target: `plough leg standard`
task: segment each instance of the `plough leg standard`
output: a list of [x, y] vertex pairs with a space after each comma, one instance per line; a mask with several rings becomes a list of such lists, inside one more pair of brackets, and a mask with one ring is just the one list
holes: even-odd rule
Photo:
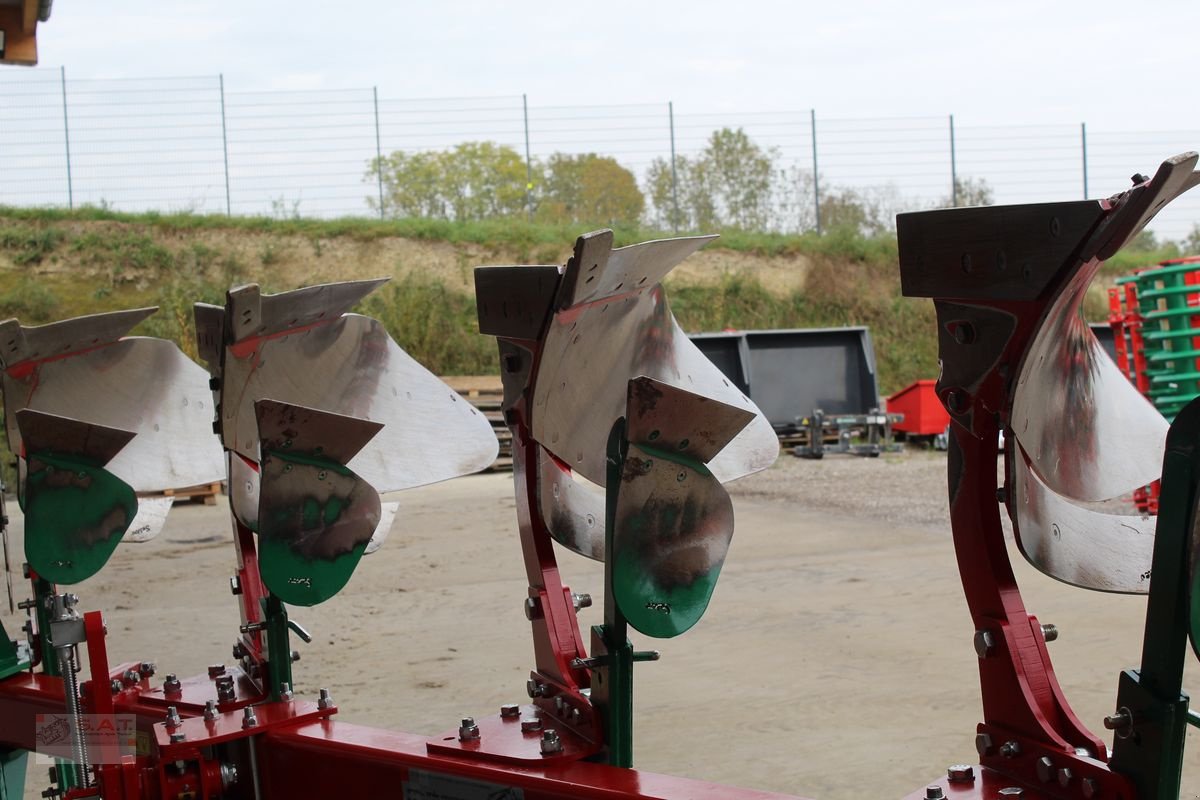
[[[266, 296], [253, 286], [231, 290], [224, 307], [197, 305], [197, 336], [207, 375], [166, 342], [125, 335], [149, 310], [82, 318], [40, 328], [0, 325], [7, 433], [20, 462], [19, 499], [25, 512], [29, 621], [23, 638], [0, 637], [0, 798], [21, 794], [25, 752], [35, 749], [60, 756], [50, 796], [122, 798], [313, 797], [395, 794], [407, 798], [764, 798], [780, 796], [633, 770], [633, 665], [657, 655], [633, 649], [629, 629], [654, 638], [676, 637], [697, 623], [708, 605], [733, 533], [732, 504], [721, 483], [770, 466], [779, 450], [769, 422], [688, 342], [671, 315], [661, 282], [671, 268], [708, 241], [700, 236], [613, 249], [611, 232], [581, 236], [566, 266], [480, 268], [476, 274], [480, 330], [499, 339], [506, 420], [513, 434], [518, 525], [529, 590], [525, 605], [535, 646], [526, 704], [504, 706], [432, 739], [341, 723], [330, 691], [307, 703], [292, 696], [290, 635], [308, 636], [287, 610], [325, 602], [346, 585], [360, 559], [383, 545], [393, 514], [378, 494], [473, 472], [491, 463], [497, 445], [486, 420], [399, 349], [376, 321], [346, 312], [378, 282], [337, 284]], [[924, 212], [898, 218], [904, 292], [936, 300], [943, 370], [937, 391], [954, 418], [949, 479], [952, 525], [980, 666], [984, 716], [976, 733], [979, 764], [958, 766], [911, 798], [1178, 798], [1185, 725], [1195, 718], [1180, 685], [1188, 636], [1200, 640], [1200, 581], [1193, 525], [1200, 472], [1200, 406], [1188, 406], [1171, 429], [1105, 361], [1077, 310], [1083, 292], [1101, 263], [1138, 232], [1165, 203], [1197, 182], [1189, 154], [1106, 201]], [[151, 662], [108, 663], [103, 616], [63, 589], [99, 572], [121, 542], [150, 539], [166, 517], [136, 494], [214, 480], [222, 471], [228, 480], [239, 571], [232, 582], [242, 616], [233, 665], [200, 677], [155, 681]], [[1113, 752], [1075, 718], [1057, 684], [1045, 645], [1053, 633], [1023, 609], [999, 523], [1005, 505], [1026, 558], [1060, 580], [1094, 589], [1151, 594], [1142, 664], [1122, 675], [1110, 726], [1117, 736]], [[559, 576], [553, 543], [605, 564], [604, 616], [585, 644], [575, 613], [591, 599], [571, 592]], [[1085, 503], [1116, 497], [1160, 476], [1163, 490], [1159, 523], [1098, 512]]]

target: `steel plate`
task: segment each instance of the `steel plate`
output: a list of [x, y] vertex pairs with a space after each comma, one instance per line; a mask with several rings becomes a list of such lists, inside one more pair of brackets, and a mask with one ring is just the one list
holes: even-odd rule
[[157, 492], [214, 482], [225, 476], [220, 447], [212, 435], [213, 406], [206, 372], [182, 353], [173, 343], [155, 338], [131, 337], [65, 358], [30, 363], [4, 372], [3, 381], [7, 432], [12, 450], [19, 454], [23, 442], [14, 415], [27, 408], [137, 433], [135, 439], [108, 464], [107, 469], [138, 492]]
[[1033, 468], [1051, 491], [1075, 500], [1100, 501], [1118, 497], [1154, 480], [1160, 475], [1168, 423], [1149, 401], [1141, 395], [1106, 354], [1079, 312], [1083, 298], [1099, 264], [1095, 262], [1076, 274], [1051, 307], [1026, 356], [1015, 392], [1012, 419], [1013, 433], [1030, 459]]
[[410, 488], [478, 471], [493, 463], [499, 446], [487, 418], [399, 348], [378, 321], [351, 313], [330, 322], [268, 337], [252, 338], [227, 349], [222, 384], [223, 433], [225, 446], [252, 461], [260, 459], [254, 401], [265, 398], [383, 424], [383, 430], [347, 465], [380, 492]]
[[138, 497], [137, 502], [137, 511], [122, 542], [141, 543], [149, 541], [157, 537], [161, 532], [173, 506], [174, 498], [166, 495], [161, 497]]
[[1057, 494], [1038, 478], [1021, 447], [1014, 448], [1014, 527], [1019, 548], [1029, 562], [1042, 572], [1061, 581], [1085, 588], [1110, 592], [1144, 594], [1149, 590], [1156, 518], [1102, 513], [1075, 505]]
[[[608, 434], [614, 422], [624, 414], [628, 379], [644, 375], [752, 413], [756, 417], [709, 466], [714, 475], [723, 483], [766, 468], [778, 457], [779, 447], [775, 432], [756, 406], [723, 376], [719, 369], [688, 339], [671, 315], [662, 285], [648, 283], [632, 292], [603, 298], [556, 313], [549, 324], [536, 379], [534, 394], [533, 437], [583, 477], [601, 486], [605, 484], [605, 454]], [[601, 275], [602, 285], [617, 284]], [[653, 274], [665, 272], [660, 266]]]

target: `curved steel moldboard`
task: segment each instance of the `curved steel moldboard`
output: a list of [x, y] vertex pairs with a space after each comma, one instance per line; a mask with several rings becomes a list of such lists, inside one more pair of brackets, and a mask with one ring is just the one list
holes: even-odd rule
[[280, 293], [263, 295], [257, 283], [232, 288], [227, 295], [226, 320], [232, 328], [228, 333], [227, 343], [237, 343], [253, 337], [268, 336], [338, 318], [389, 279], [382, 278], [317, 285]]
[[252, 461], [259, 459], [259, 440], [253, 402], [265, 398], [383, 424], [383, 430], [347, 465], [378, 491], [385, 492], [422, 485], [481, 470], [493, 462], [499, 446], [488, 419], [408, 355], [393, 341], [379, 321], [350, 313], [331, 322], [273, 336], [249, 339], [227, 349], [222, 384], [222, 429], [225, 446]]
[[391, 529], [399, 510], [400, 503], [397, 501], [381, 502], [380, 520], [364, 551], [364, 555], [370, 555], [379, 550], [390, 534]]
[[1080, 313], [1085, 293], [1100, 264], [1094, 260], [1072, 277], [1046, 314], [1023, 361], [1013, 398], [1011, 427], [1038, 474], [1053, 492], [1076, 500], [1099, 501], [1117, 497], [1149, 483], [1160, 475], [1168, 422], [1136, 388], [1105, 353]]
[[577, 240], [573, 256], [567, 264], [559, 290], [557, 309], [562, 310], [641, 288], [648, 288], [660, 283], [672, 269], [689, 256], [718, 237], [714, 235], [685, 237], [649, 241], [620, 248], [612, 249], [613, 235], [612, 230], [600, 230], [583, 235]]
[[576, 480], [569, 469], [544, 448], [539, 446], [539, 459], [537, 477], [537, 487], [540, 512], [544, 523], [553, 538], [562, 545], [579, 554], [603, 563], [605, 551], [605, 497], [603, 493]]
[[30, 564], [39, 575], [54, 583], [75, 584], [95, 574], [108, 560], [137, 513], [137, 500], [132, 488], [102, 467], [134, 437], [134, 433], [24, 409], [16, 417], [26, 444], [25, 471], [19, 496], [25, 516], [25, 553]]
[[1064, 582], [1084, 588], [1110, 592], [1144, 594], [1149, 591], [1156, 518], [1103, 513], [1075, 505], [1056, 493], [1042, 481], [1030, 466], [1027, 456], [1018, 444], [1014, 444], [1013, 521], [1017, 542], [1026, 559], [1042, 572]]
[[756, 418], [709, 465], [719, 480], [728, 481], [768, 467], [779, 455], [776, 433], [751, 401], [733, 386], [682, 332], [671, 314], [661, 285], [647, 285], [631, 292], [560, 311], [551, 320], [543, 346], [534, 389], [532, 422], [534, 438], [585, 478], [603, 487], [606, 481], [605, 456], [608, 434], [614, 421], [625, 414], [628, 379], [644, 375], [752, 413]]
[[131, 337], [60, 359], [33, 362], [28, 370], [6, 370], [3, 376], [6, 423], [10, 447], [20, 454], [23, 442], [16, 421], [16, 412], [26, 408], [137, 433], [135, 438], [106, 468], [138, 492], [151, 492], [188, 487], [222, 479], [224, 473], [220, 446], [212, 440], [212, 401], [206, 372], [183, 354], [173, 343], [160, 339]]
[[706, 611], [733, 535], [733, 512], [731, 500], [719, 481], [700, 463], [670, 452], [630, 443], [622, 471], [613, 530], [613, 593], [628, 623], [644, 634], [660, 638], [674, 637], [691, 628]]
[[331, 597], [346, 584], [380, 523], [381, 505], [377, 492], [345, 465], [382, 427], [379, 423], [269, 400], [258, 400], [255, 405], [261, 450], [258, 522], [261, 547], [260, 565], [265, 583], [283, 602], [311, 606]]
[[172, 496], [137, 497], [137, 512], [123, 541], [130, 543], [144, 543], [157, 537], [165, 526], [166, 521], [173, 505], [174, 500]]
[[158, 307], [147, 307], [78, 317], [38, 326], [21, 326], [16, 318], [0, 322], [0, 367], [10, 369], [25, 361], [52, 358], [113, 343], [125, 335], [140, 322], [156, 312]]
[[309, 454], [263, 450], [259, 511], [260, 569], [264, 583], [282, 602], [306, 606], [315, 605], [331, 597], [343, 588], [350, 578], [380, 522], [380, 499], [374, 489], [353, 471], [334, 461]]

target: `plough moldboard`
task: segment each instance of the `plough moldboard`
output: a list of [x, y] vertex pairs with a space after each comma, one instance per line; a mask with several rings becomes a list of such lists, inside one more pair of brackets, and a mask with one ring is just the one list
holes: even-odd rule
[[[0, 798], [21, 796], [29, 750], [59, 758], [47, 796], [108, 798], [264, 798], [392, 795], [408, 798], [764, 798], [777, 796], [633, 769], [633, 666], [658, 654], [635, 649], [629, 636], [672, 639], [698, 624], [710, 601], [733, 535], [733, 505], [722, 484], [772, 465], [780, 450], [772, 423], [687, 339], [670, 312], [662, 279], [710, 237], [663, 240], [614, 249], [611, 231], [580, 236], [566, 266], [478, 267], [476, 277], [480, 332], [498, 340], [504, 392], [500, 410], [511, 436], [518, 539], [529, 589], [524, 603], [533, 644], [527, 699], [432, 738], [361, 727], [340, 719], [330, 690], [308, 703], [294, 697], [292, 636], [309, 637], [288, 611], [330, 601], [386, 538], [397, 509], [379, 495], [472, 473], [493, 463], [498, 443], [488, 419], [400, 349], [376, 320], [349, 312], [379, 281], [331, 284], [266, 296], [254, 285], [230, 289], [224, 306], [196, 305], [199, 367], [166, 341], [126, 335], [152, 308], [84, 317], [39, 327], [0, 323], [6, 432], [19, 461], [18, 499], [25, 514], [26, 623], [22, 636], [0, 635]], [[948, 483], [954, 542], [970, 617], [982, 697], [975, 764], [955, 765], [908, 798], [1179, 798], [1185, 726], [1195, 720], [1181, 685], [1188, 639], [1200, 641], [1200, 542], [1193, 533], [1200, 475], [1200, 404], [1187, 406], [1170, 427], [1109, 362], [1078, 313], [1083, 293], [1102, 262], [1138, 233], [1162, 206], [1197, 182], [1196, 155], [1187, 153], [1107, 200], [920, 212], [898, 217], [903, 292], [935, 301], [942, 368], [936, 391], [953, 418]], [[151, 654], [108, 654], [105, 617], [71, 589], [122, 556], [117, 544], [152, 539], [165, 523], [164, 505], [141, 502], [137, 495], [226, 480], [238, 568], [231, 584], [241, 617], [232, 663], [195, 677], [156, 676]], [[1046, 646], [1054, 631], [1025, 610], [1005, 545], [1000, 510], [1008, 512], [1024, 557], [1053, 578], [1090, 589], [1150, 594], [1141, 663], [1120, 676], [1111, 717], [1113, 748], [1077, 720], [1057, 682]], [[592, 601], [562, 583], [553, 544], [604, 564], [603, 623], [583, 632], [576, 613]], [[1098, 512], [1092, 502], [1119, 497], [1162, 476], [1158, 519]]]

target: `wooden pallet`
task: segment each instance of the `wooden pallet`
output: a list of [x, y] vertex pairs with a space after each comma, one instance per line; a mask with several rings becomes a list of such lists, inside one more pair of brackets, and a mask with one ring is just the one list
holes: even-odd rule
[[167, 489], [162, 492], [160, 496], [173, 497], [176, 503], [182, 501], [195, 503], [202, 502], [206, 505], [216, 505], [218, 495], [222, 493], [222, 482], [215, 482], [207, 484], [179, 489]]

